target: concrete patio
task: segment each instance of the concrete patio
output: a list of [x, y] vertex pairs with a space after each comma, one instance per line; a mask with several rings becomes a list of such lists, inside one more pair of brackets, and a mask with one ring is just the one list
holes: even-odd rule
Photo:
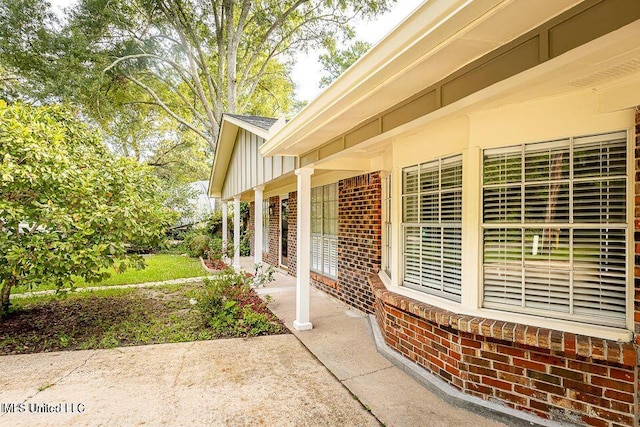
[[[262, 296], [271, 295], [269, 307], [334, 376], [365, 405], [382, 424], [389, 426], [459, 426], [463, 425], [490, 426], [500, 426], [505, 424], [462, 408], [446, 401], [420, 384], [377, 352], [372, 336], [367, 315], [354, 309], [316, 289], [311, 287], [310, 302], [310, 317], [314, 329], [307, 331], [297, 331], [291, 326], [295, 316], [295, 295], [296, 279], [276, 270], [275, 281], [258, 291]], [[253, 271], [253, 259], [241, 258], [241, 266], [248, 271]], [[527, 422], [497, 416], [510, 425], [532, 425]], [[485, 414], [495, 418], [495, 414]]]

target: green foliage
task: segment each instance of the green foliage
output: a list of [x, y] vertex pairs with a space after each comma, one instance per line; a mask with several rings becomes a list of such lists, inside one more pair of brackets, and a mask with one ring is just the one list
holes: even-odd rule
[[270, 266], [265, 270], [263, 265], [260, 263], [254, 264], [254, 270], [253, 281], [252, 285], [257, 288], [262, 287], [274, 281], [274, 277], [275, 271], [273, 267], [274, 266]]
[[236, 1], [213, 0], [209, 2], [167, 0], [162, 2], [139, 0], [81, 0], [72, 6], [62, 21], [56, 18], [46, 0], [4, 0], [0, 5], [0, 63], [23, 80], [24, 96], [30, 99], [49, 100], [53, 97], [83, 105], [83, 111], [103, 126], [128, 155], [142, 157], [148, 145], [153, 146], [152, 163], [161, 163], [168, 169], [172, 168], [170, 157], [176, 153], [172, 146], [198, 147], [182, 139], [203, 139], [214, 148], [223, 112], [278, 116], [287, 113], [293, 105], [293, 85], [289, 76], [296, 52], [318, 47], [327, 40], [353, 38], [351, 22], [356, 17], [370, 18], [387, 10], [394, 0], [347, 0], [314, 2], [294, 0]]
[[206, 258], [208, 255], [211, 243], [212, 238], [206, 234], [199, 231], [195, 231], [185, 236], [185, 243], [187, 250], [188, 254], [193, 257], [202, 257]]
[[[214, 331], [216, 335], [229, 336], [254, 336], [280, 332], [283, 328], [266, 314], [256, 311], [252, 305], [246, 303], [250, 293], [250, 284], [257, 278], [249, 276], [244, 271], [236, 272], [230, 269], [213, 279], [204, 280], [205, 289], [200, 296], [197, 304], [207, 323]], [[259, 278], [260, 283], [267, 283], [267, 278]]]
[[227, 248], [226, 255], [224, 252], [222, 239], [218, 237], [211, 237], [206, 230], [201, 229], [197, 229], [188, 233], [185, 238], [184, 243], [188, 254], [193, 257], [202, 257], [211, 260], [221, 260], [225, 255], [229, 257], [233, 254], [233, 248]]
[[[223, 215], [221, 210], [216, 210], [211, 213], [205, 222], [206, 224], [205, 226], [210, 235], [222, 237], [222, 226], [223, 224], [222, 219], [222, 215]], [[233, 214], [232, 213], [227, 216], [227, 230], [230, 230], [232, 227]]]
[[71, 113], [60, 107], [29, 107], [19, 103], [9, 106], [0, 101], [0, 243], [0, 283], [2, 287], [2, 312], [8, 309], [10, 288], [18, 284], [30, 287], [47, 283], [60, 287], [71, 285], [73, 275], [91, 282], [100, 281], [108, 275], [104, 269], [112, 266], [122, 271], [131, 266], [143, 266], [144, 258], [128, 252], [132, 248], [160, 247], [164, 244], [166, 228], [174, 221], [174, 215], [162, 205], [164, 197], [150, 169], [128, 159], [114, 157], [94, 132], [77, 120]]
[[322, 66], [323, 70], [326, 74], [320, 79], [320, 87], [326, 87], [343, 73], [354, 63], [372, 47], [369, 43], [362, 41], [356, 41], [350, 46], [343, 50], [339, 50], [336, 45], [335, 39], [328, 39], [325, 43], [326, 53], [319, 56], [319, 61]]

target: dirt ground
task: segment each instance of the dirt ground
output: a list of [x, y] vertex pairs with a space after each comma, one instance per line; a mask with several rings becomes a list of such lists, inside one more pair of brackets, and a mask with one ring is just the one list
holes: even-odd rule
[[305, 349], [293, 335], [277, 335], [243, 339], [230, 339], [97, 350], [74, 351], [4, 356], [0, 357], [0, 426], [81, 426], [88, 425], [121, 426], [161, 425], [172, 426], [319, 426], [376, 426], [378, 422], [340, 383], [318, 360]]

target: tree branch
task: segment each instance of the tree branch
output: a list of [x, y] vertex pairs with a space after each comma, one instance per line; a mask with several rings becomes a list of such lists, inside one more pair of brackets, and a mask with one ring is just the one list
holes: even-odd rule
[[213, 146], [213, 145], [209, 137], [200, 130], [177, 114], [163, 102], [153, 89], [143, 83], [130, 75], [124, 75], [124, 77], [131, 81], [138, 86], [144, 90], [154, 99], [158, 106], [164, 110], [168, 115], [180, 123], [188, 128], [207, 141]]

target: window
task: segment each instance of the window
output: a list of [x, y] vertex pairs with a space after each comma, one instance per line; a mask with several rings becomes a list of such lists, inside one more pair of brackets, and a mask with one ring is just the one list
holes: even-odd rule
[[390, 278], [391, 276], [391, 257], [392, 251], [391, 234], [392, 230], [391, 215], [391, 204], [392, 206], [391, 191], [392, 190], [391, 183], [392, 176], [388, 175], [384, 180], [384, 195], [383, 206], [384, 228], [384, 253], [383, 260], [384, 264], [383, 269]]
[[408, 287], [458, 301], [461, 295], [461, 249], [462, 167], [462, 156], [456, 156], [404, 168], [402, 175], [402, 199], [404, 244], [403, 249], [403, 284]]
[[325, 186], [313, 188], [311, 192], [311, 269], [323, 275], [328, 276], [333, 278], [337, 278], [338, 250], [337, 238], [338, 218], [338, 189], [337, 184], [330, 184]]
[[263, 253], [269, 253], [269, 233], [270, 227], [269, 223], [270, 219], [269, 212], [269, 200], [263, 200], [262, 215], [263, 232], [262, 239], [262, 247]]
[[575, 138], [485, 151], [483, 159], [483, 306], [612, 326], [624, 326], [626, 313], [626, 235], [627, 231], [626, 208], [626, 132]]

